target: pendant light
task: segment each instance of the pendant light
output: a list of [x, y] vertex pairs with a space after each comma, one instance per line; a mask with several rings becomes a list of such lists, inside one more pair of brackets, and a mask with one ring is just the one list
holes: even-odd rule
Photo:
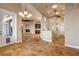
[[19, 11], [19, 16], [23, 17], [24, 19], [24, 17], [28, 18], [32, 17], [32, 14], [29, 13], [26, 8], [26, 4], [25, 7], [24, 11], [20, 12]]
[[25, 7], [24, 15], [28, 15], [28, 13]]

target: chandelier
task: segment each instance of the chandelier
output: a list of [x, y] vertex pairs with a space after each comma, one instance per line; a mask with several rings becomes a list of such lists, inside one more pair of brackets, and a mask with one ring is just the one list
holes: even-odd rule
[[25, 7], [24, 11], [20, 12], [19, 11], [19, 16], [23, 17], [24, 18], [28, 18], [32, 17], [32, 14], [29, 13], [26, 8], [26, 4]]

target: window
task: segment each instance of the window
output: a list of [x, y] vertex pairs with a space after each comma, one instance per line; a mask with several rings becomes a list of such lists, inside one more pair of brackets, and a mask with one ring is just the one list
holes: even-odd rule
[[12, 36], [12, 20], [12, 19], [5, 22], [6, 24], [6, 36]]

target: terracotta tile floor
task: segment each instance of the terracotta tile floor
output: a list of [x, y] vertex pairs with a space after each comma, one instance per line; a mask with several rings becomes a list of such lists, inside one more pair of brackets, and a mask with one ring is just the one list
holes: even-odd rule
[[69, 56], [76, 55], [78, 56], [79, 54], [79, 50], [70, 48], [62, 47], [56, 45], [52, 45], [52, 43], [49, 43], [41, 40], [33, 39], [25, 39], [22, 43], [14, 44], [0, 48], [0, 55], [3, 56], [67, 56], [71, 55]]

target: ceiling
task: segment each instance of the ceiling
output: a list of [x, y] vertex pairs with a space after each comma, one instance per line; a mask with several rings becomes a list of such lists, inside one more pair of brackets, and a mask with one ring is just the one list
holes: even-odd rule
[[[57, 3], [58, 4], [54, 3], [31, 3], [33, 7], [37, 9], [41, 14], [49, 18], [50, 17], [52, 17], [56, 15], [56, 11], [57, 12], [61, 13], [59, 14], [62, 18], [64, 15], [64, 11], [65, 5], [60, 3], [61, 4]], [[58, 7], [54, 9], [54, 8], [51, 7], [54, 5], [58, 5]]]
[[17, 13], [20, 11], [21, 11], [21, 3], [0, 3], [0, 8], [4, 9]]
[[[26, 8], [29, 13], [32, 14], [32, 17], [28, 18], [31, 19], [36, 20], [40, 20], [42, 16], [40, 12], [34, 7], [29, 3], [24, 3], [26, 4], [22, 3], [21, 6], [24, 12], [25, 8]], [[27, 17], [23, 18], [26, 19], [27, 19]]]

